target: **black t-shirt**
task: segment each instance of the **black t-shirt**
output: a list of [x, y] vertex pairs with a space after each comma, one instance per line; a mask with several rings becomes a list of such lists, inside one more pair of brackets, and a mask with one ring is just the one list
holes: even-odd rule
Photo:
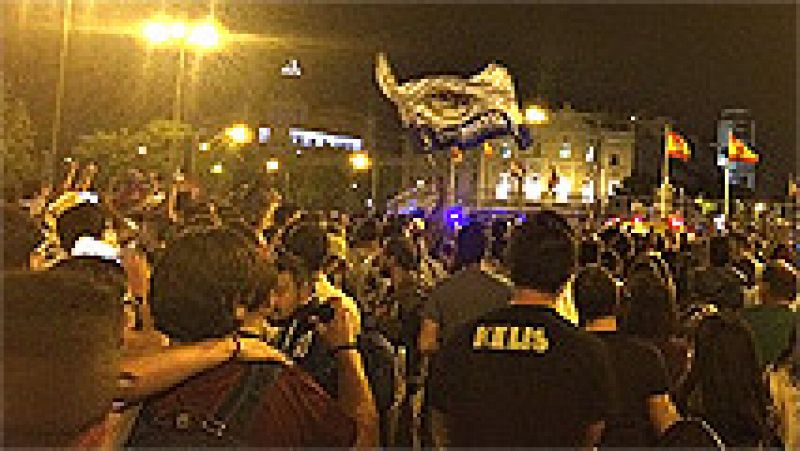
[[618, 386], [618, 404], [619, 412], [607, 421], [602, 443], [606, 446], [654, 446], [655, 432], [651, 425], [647, 402], [651, 396], [668, 394], [667, 371], [662, 353], [652, 344], [617, 332], [598, 332], [594, 334], [604, 341], [610, 354]]
[[513, 304], [485, 314], [477, 320], [458, 329], [437, 355], [433, 363], [429, 389], [431, 405], [446, 415], [452, 446], [579, 446], [584, 445], [586, 426], [609, 417], [615, 399], [612, 370], [606, 348], [600, 339], [578, 329], [563, 319], [552, 308]]

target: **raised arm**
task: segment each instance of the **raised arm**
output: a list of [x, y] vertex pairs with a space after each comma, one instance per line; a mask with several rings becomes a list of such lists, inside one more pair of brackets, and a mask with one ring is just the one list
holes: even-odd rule
[[355, 448], [369, 447], [371, 448], [379, 446], [379, 438], [378, 415], [374, 398], [365, 373], [363, 361], [359, 352], [354, 348], [357, 337], [360, 331], [357, 319], [351, 311], [344, 306], [341, 298], [331, 298], [330, 302], [335, 311], [334, 319], [328, 324], [323, 333], [323, 337], [331, 349], [335, 350], [338, 370], [338, 401], [343, 411], [356, 422], [357, 432]]

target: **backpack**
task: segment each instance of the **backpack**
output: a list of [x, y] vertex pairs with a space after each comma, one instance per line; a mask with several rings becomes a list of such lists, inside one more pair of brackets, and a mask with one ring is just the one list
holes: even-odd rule
[[155, 408], [158, 397], [145, 401], [138, 418], [124, 447], [173, 447], [177, 446], [198, 447], [231, 447], [247, 445], [245, 434], [249, 425], [252, 411], [261, 398], [262, 389], [276, 380], [282, 372], [283, 365], [261, 364], [247, 364], [244, 374], [216, 406], [213, 412], [200, 414], [178, 407], [168, 414], [157, 415]]

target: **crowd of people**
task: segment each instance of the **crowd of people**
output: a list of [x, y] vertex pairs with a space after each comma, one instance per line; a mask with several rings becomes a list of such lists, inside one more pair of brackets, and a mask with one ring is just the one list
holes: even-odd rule
[[255, 182], [223, 199], [207, 199], [201, 189], [178, 176], [169, 182], [134, 171], [107, 190], [93, 186], [97, 168], [72, 165], [61, 185], [42, 188], [17, 199], [3, 199], [3, 250], [5, 382], [4, 445], [103, 447], [140, 446], [434, 447], [780, 446], [790, 450], [800, 445], [800, 347], [798, 343], [797, 249], [790, 239], [769, 239], [753, 229], [693, 235], [666, 230], [635, 233], [618, 224], [573, 223], [549, 210], [517, 217], [469, 216], [455, 228], [433, 215], [350, 215], [333, 211], [307, 211], [282, 202], [280, 195]]

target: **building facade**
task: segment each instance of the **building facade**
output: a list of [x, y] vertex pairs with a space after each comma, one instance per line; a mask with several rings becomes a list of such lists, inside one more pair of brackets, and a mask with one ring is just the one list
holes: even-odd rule
[[504, 207], [523, 207], [530, 204], [549, 203], [580, 205], [606, 199], [614, 194], [626, 177], [630, 176], [634, 166], [635, 136], [631, 120], [620, 120], [604, 115], [574, 111], [569, 104], [560, 109], [548, 112], [545, 123], [530, 125], [533, 143], [528, 149], [519, 149], [512, 138], [491, 139], [482, 150], [466, 152], [456, 171], [456, 202], [481, 208]]

